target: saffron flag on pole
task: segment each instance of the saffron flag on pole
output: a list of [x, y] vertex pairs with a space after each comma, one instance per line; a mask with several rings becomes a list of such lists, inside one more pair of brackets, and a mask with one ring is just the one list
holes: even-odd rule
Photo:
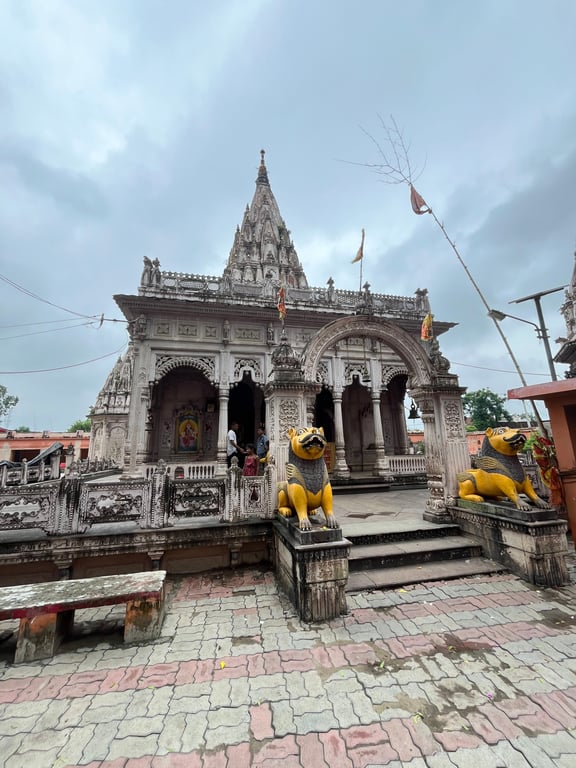
[[430, 341], [433, 337], [433, 315], [428, 312], [422, 322], [421, 329], [421, 341]]
[[430, 208], [422, 197], [417, 191], [411, 183], [410, 185], [410, 197], [412, 209], [416, 214], [420, 215], [426, 213], [432, 213]]
[[365, 235], [365, 232], [364, 227], [362, 230], [361, 243], [359, 248], [355, 257], [352, 261], [351, 263], [355, 263], [362, 260], [363, 256], [363, 251]]
[[286, 313], [285, 294], [285, 290], [284, 286], [280, 286], [278, 293], [277, 302], [277, 308], [279, 313], [279, 317], [283, 322], [287, 314]]

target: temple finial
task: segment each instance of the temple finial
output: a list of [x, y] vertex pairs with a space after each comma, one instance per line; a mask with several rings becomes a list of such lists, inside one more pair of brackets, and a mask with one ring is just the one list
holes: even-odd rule
[[260, 183], [264, 184], [269, 185], [269, 182], [264, 158], [265, 156], [265, 150], [261, 148], [260, 152], [261, 156], [261, 160], [258, 172], [256, 183]]

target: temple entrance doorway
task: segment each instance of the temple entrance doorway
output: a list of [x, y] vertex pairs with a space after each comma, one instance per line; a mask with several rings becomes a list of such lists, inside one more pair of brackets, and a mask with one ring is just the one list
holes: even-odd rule
[[358, 376], [354, 376], [352, 383], [343, 390], [342, 407], [344, 426], [344, 439], [347, 464], [351, 472], [364, 472], [373, 470], [375, 459], [375, 438], [373, 412], [370, 391], [367, 387], [361, 384]]
[[239, 424], [237, 436], [238, 444], [244, 447], [248, 443], [255, 443], [257, 427], [265, 421], [265, 404], [262, 389], [253, 381], [250, 372], [245, 372], [241, 381], [233, 385], [230, 390], [228, 410], [230, 424], [235, 421]]
[[217, 408], [218, 399], [216, 389], [202, 372], [190, 366], [181, 366], [168, 372], [153, 388], [148, 422], [149, 426], [148, 461], [185, 462], [216, 460], [217, 454], [218, 415]]

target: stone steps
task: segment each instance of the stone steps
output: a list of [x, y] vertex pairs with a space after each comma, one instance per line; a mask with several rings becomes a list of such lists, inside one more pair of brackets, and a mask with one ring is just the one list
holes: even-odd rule
[[503, 567], [492, 561], [485, 558], [471, 558], [467, 560], [460, 560], [432, 562], [417, 566], [412, 565], [370, 570], [362, 572], [350, 572], [346, 591], [350, 593], [369, 590], [381, 590], [405, 586], [418, 583], [456, 579], [471, 576], [492, 574], [505, 571]]
[[349, 576], [347, 591], [354, 592], [369, 589], [383, 589], [429, 581], [461, 578], [474, 575], [501, 572], [505, 569], [500, 565], [482, 556], [482, 547], [475, 539], [463, 535], [456, 524], [432, 525], [414, 523], [404, 526], [368, 523], [361, 526], [357, 524], [344, 526], [344, 534], [352, 545], [349, 560]]

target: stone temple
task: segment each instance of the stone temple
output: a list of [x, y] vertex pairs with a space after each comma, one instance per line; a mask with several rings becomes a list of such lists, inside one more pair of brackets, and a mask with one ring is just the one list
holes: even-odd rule
[[[421, 341], [422, 320], [431, 312], [426, 289], [418, 289], [409, 297], [372, 293], [367, 282], [361, 290], [338, 289], [329, 275], [324, 287], [311, 287], [273, 193], [262, 150], [254, 195], [235, 231], [227, 264], [221, 276], [190, 274], [162, 270], [159, 261], [146, 258], [137, 294], [114, 296], [128, 323], [130, 342], [127, 352], [113, 367], [91, 411], [92, 426], [89, 458], [116, 461], [127, 478], [147, 476], [159, 462], [185, 477], [226, 474], [226, 435], [231, 421], [239, 422], [239, 443], [255, 442], [257, 426], [265, 423], [275, 472], [280, 480], [287, 453], [287, 430], [292, 426], [323, 426], [330, 447], [329, 466], [333, 480], [345, 481], [352, 476], [390, 478], [394, 462], [410, 454], [405, 415], [407, 398], [415, 400], [424, 421], [430, 516], [443, 515], [447, 499], [456, 493], [455, 473], [468, 465], [460, 386], [446, 359], [440, 352], [437, 338], [454, 324], [434, 320], [434, 338]], [[278, 295], [281, 285], [285, 290], [286, 322], [279, 320]]]

